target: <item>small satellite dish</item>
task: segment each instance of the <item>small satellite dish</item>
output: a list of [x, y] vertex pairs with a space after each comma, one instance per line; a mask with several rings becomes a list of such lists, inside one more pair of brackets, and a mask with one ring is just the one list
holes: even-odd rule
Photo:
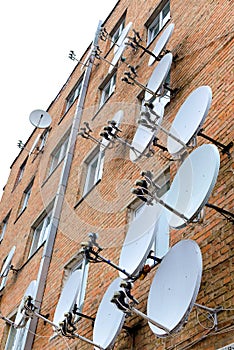
[[20, 328], [24, 327], [27, 321], [25, 318], [25, 316], [23, 310], [24, 304], [27, 297], [30, 296], [33, 298], [31, 299], [35, 299], [36, 295], [37, 287], [37, 282], [38, 281], [34, 280], [32, 281], [31, 281], [24, 295], [18, 308], [18, 309], [14, 323], [16, 328]]
[[16, 246], [13, 246], [10, 251], [3, 265], [0, 275], [0, 277], [6, 277], [9, 271], [11, 266], [11, 262], [16, 248]]
[[[180, 330], [187, 318], [196, 300], [200, 287], [202, 272], [202, 257], [200, 249], [197, 243], [191, 240], [182, 240], [173, 246], [165, 256], [160, 264], [152, 282], [149, 293], [147, 307], [147, 316], [167, 328], [173, 333]], [[155, 326], [149, 322], [149, 325], [154, 334], [159, 337], [169, 336], [165, 331]]]
[[156, 59], [155, 57], [159, 57], [162, 52], [165, 48], [173, 32], [174, 28], [174, 24], [172, 22], [163, 32], [159, 39], [158, 40], [155, 47], [152, 52], [155, 55], [150, 57], [148, 65], [150, 66], [154, 63]]
[[123, 30], [117, 41], [114, 46], [114, 53], [116, 53], [123, 43], [127, 36], [132, 26], [132, 22], [129, 22]]
[[[156, 94], [163, 84], [164, 83], [169, 72], [171, 67], [173, 57], [171, 53], [167, 53], [161, 60], [155, 68], [148, 82], [147, 87], [150, 90]], [[153, 101], [156, 97], [149, 92], [147, 90], [145, 93], [145, 101]]]
[[[106, 291], [99, 306], [96, 316], [93, 332], [93, 342], [98, 345], [104, 349], [110, 349], [114, 344], [116, 338], [120, 332], [124, 322], [125, 314], [116, 307], [116, 305], [111, 302], [115, 292], [120, 289], [121, 278], [116, 278], [110, 285]], [[95, 349], [99, 349], [96, 346]]]
[[[123, 118], [124, 114], [123, 110], [118, 110], [120, 111], [117, 111], [112, 119], [112, 120], [116, 122], [116, 123], [117, 128], [121, 122], [122, 118]], [[102, 140], [102, 145], [104, 148], [108, 147], [108, 146], [110, 142], [110, 140], [105, 139], [104, 137]], [[116, 132], [116, 129], [113, 128], [112, 133], [113, 134], [117, 133]]]
[[164, 257], [168, 251], [169, 247], [169, 239], [170, 241], [169, 232], [169, 226], [165, 210], [163, 210], [158, 220], [157, 219], [155, 230], [156, 230], [155, 245], [155, 249], [154, 254], [157, 258], [161, 258], [160, 259]]
[[[212, 100], [212, 92], [210, 86], [201, 86], [194, 90], [186, 99], [180, 108], [173, 122], [169, 131], [170, 133], [180, 139], [184, 144], [188, 144], [198, 132], [203, 124], [210, 108]], [[178, 154], [183, 150], [183, 146], [175, 140], [168, 135], [167, 144], [167, 148], [169, 152], [174, 156]]]
[[[120, 255], [119, 264], [120, 267], [125, 270], [128, 274], [135, 275], [142, 269], [146, 261], [156, 235], [158, 226], [156, 226], [163, 207], [156, 203], [151, 206], [144, 204], [144, 208], [137, 218], [131, 222], [125, 239], [123, 245]], [[122, 279], [126, 279], [126, 275], [121, 272], [118, 273]]]
[[64, 314], [68, 312], [70, 312], [73, 307], [76, 300], [77, 295], [80, 289], [81, 281], [82, 277], [82, 273], [80, 269], [78, 269], [71, 273], [65, 284], [61, 294], [54, 314], [53, 323], [58, 326], [60, 322], [64, 320]]
[[[218, 150], [216, 146], [212, 144], [204, 144], [193, 151], [184, 161], [181, 165], [176, 174], [169, 190], [165, 195], [164, 198], [165, 203], [170, 206], [178, 212], [184, 215], [190, 222], [197, 217], [203, 207], [207, 202], [215, 185], [219, 170], [220, 162], [220, 158]], [[168, 220], [170, 226], [178, 229], [184, 227], [186, 224], [184, 220], [174, 213], [166, 209]]]
[[[131, 146], [137, 151], [130, 149], [130, 159], [133, 163], [134, 162], [138, 161], [142, 156], [148, 147], [149, 147], [157, 133], [157, 129], [153, 131], [147, 127], [141, 124], [140, 124], [137, 129], [135, 134], [133, 138]], [[162, 121], [164, 113], [164, 107], [161, 103], [157, 102], [154, 106], [153, 110], [159, 117], [155, 125], [160, 125]]]
[[115, 53], [113, 58], [109, 67], [108, 73], [111, 73], [117, 63], [121, 57], [123, 53], [127, 46], [126, 45], [127, 41], [128, 43], [128, 39], [125, 39], [118, 48], [118, 49]]
[[38, 128], [42, 128], [43, 129], [49, 127], [52, 121], [51, 117], [48, 112], [38, 109], [33, 111], [30, 114], [29, 119], [32, 125]]

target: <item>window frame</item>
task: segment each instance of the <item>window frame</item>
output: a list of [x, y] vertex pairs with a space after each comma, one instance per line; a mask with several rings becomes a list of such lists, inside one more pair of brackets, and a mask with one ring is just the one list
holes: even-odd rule
[[23, 194], [20, 205], [18, 215], [19, 215], [27, 208], [30, 196], [31, 196], [32, 189], [34, 181], [34, 177], [30, 182], [29, 184], [24, 191]]
[[18, 171], [16, 179], [14, 184], [13, 189], [14, 190], [18, 184], [19, 184], [23, 177], [23, 176], [26, 166], [28, 158], [28, 156], [27, 156], [21, 165]]
[[69, 133], [65, 135], [52, 152], [50, 156], [50, 163], [48, 175], [49, 176], [53, 173], [65, 157], [68, 146], [70, 133]]
[[[31, 244], [28, 258], [29, 258], [43, 245], [47, 238], [51, 227], [51, 223], [52, 209], [47, 212], [47, 211], [44, 212], [32, 227], [33, 232]], [[39, 230], [38, 230], [40, 226], [42, 226], [39, 232]]]
[[116, 88], [117, 73], [115, 69], [114, 71], [111, 75], [106, 78], [99, 89], [101, 90], [101, 95], [100, 100], [99, 109], [107, 102], [114, 92]]
[[67, 112], [71, 107], [75, 101], [79, 96], [81, 91], [83, 79], [83, 76], [82, 76], [75, 85], [72, 89], [68, 95], [66, 99], [65, 110], [64, 109], [64, 114], [68, 113]]
[[1, 243], [4, 237], [7, 227], [11, 211], [10, 211], [2, 221], [0, 228], [1, 229], [0, 238], [0, 243]]
[[[105, 152], [98, 145], [93, 151], [87, 158], [85, 161], [86, 171], [86, 176], [84, 185], [83, 190], [83, 197], [91, 191], [92, 189], [102, 177], [103, 171]], [[92, 167], [95, 162], [96, 164], [95, 168]], [[91, 178], [93, 180], [90, 182]]]
[[[147, 21], [145, 25], [147, 29], [147, 46], [149, 46], [154, 40], [160, 32], [162, 29], [170, 19], [171, 17], [170, 0], [163, 0], [154, 11], [153, 13]], [[165, 9], [166, 9], [169, 4], [169, 10], [164, 17], [163, 13]], [[155, 26], [156, 28], [158, 24], [158, 28], [155, 32]]]
[[110, 34], [111, 40], [111, 48], [113, 47], [118, 40], [123, 30], [124, 30], [126, 18], [126, 11], [121, 17], [115, 26], [112, 30]]

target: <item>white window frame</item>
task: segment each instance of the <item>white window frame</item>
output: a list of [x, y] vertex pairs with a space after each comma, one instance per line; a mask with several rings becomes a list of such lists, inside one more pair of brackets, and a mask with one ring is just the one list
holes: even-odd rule
[[124, 17], [121, 21], [117, 28], [115, 29], [111, 35], [112, 44], [113, 46], [115, 42], [116, 43], [120, 36], [125, 26], [125, 15]]
[[100, 104], [99, 108], [101, 108], [106, 102], [115, 90], [116, 86], [116, 72], [115, 72], [103, 87], [102, 89], [101, 87], [101, 95]]
[[52, 174], [57, 167], [64, 158], [67, 150], [69, 140], [69, 136], [67, 136], [55, 149], [52, 153], [51, 156], [50, 167], [49, 171], [49, 175]]
[[71, 274], [77, 270], [82, 270], [82, 274], [81, 283], [77, 285], [81, 287], [80, 288], [76, 297], [76, 301], [78, 312], [82, 312], [83, 306], [84, 304], [87, 285], [88, 278], [89, 264], [88, 260], [85, 259], [79, 255], [74, 257], [68, 262], [64, 268], [65, 270], [65, 277], [64, 281], [63, 286], [65, 286], [66, 282], [71, 275]]
[[83, 196], [87, 194], [95, 185], [102, 177], [104, 161], [104, 151], [99, 148], [97, 149], [99, 150], [95, 150], [88, 158], [85, 162], [86, 164], [86, 178], [84, 186], [83, 195]]
[[29, 254], [29, 257], [33, 255], [38, 248], [45, 242], [48, 236], [51, 226], [51, 221], [52, 209], [50, 212], [43, 216], [43, 217], [34, 228], [33, 231], [33, 237]]
[[[17, 329], [12, 325], [7, 324], [8, 329], [6, 342], [4, 348], [4, 350], [12, 350], [15, 340], [17, 332]], [[14, 322], [16, 316], [16, 312], [12, 317], [9, 318], [10, 320]]]
[[20, 208], [19, 213], [20, 214], [27, 208], [29, 199], [32, 191], [33, 183], [34, 180], [32, 180], [24, 192], [23, 195]]
[[[156, 236], [151, 249], [153, 251], [153, 255], [157, 257], [161, 258], [169, 248], [169, 242], [170, 238], [168, 233], [168, 236], [163, 237], [164, 241], [160, 240], [161, 237], [159, 238]], [[162, 188], [159, 197], [161, 197], [166, 193], [169, 188], [170, 178], [170, 169], [168, 166], [162, 173], [158, 175], [154, 181], [159, 184]], [[147, 204], [146, 203], [142, 203], [142, 201], [136, 201], [132, 207], [131, 214], [131, 221], [135, 220], [142, 212], [144, 208]], [[147, 259], [146, 264], [152, 265], [152, 259]]]
[[[9, 271], [8, 270], [8, 274], [7, 272], [6, 275], [1, 278], [0, 289], [1, 292], [3, 289], [6, 285], [7, 280]], [[3, 266], [8, 256], [8, 254], [3, 261], [1, 269], [2, 269]]]
[[[147, 40], [147, 45], [149, 45], [151, 43], [161, 30], [168, 21], [170, 18], [170, 0], [168, 0], [163, 7], [156, 16], [153, 21], [152, 21], [148, 27]], [[169, 12], [165, 15], [164, 16], [164, 12], [166, 8], [169, 4]], [[157, 31], [156, 29], [157, 27]]]
[[83, 79], [79, 80], [78, 82], [72, 90], [66, 99], [66, 105], [64, 114], [68, 111], [73, 104], [75, 100], [76, 100], [79, 95], [81, 90], [82, 82]]
[[1, 226], [0, 240], [0, 244], [1, 243], [4, 237], [7, 227], [10, 215], [10, 213], [6, 214], [8, 215], [3, 219]]

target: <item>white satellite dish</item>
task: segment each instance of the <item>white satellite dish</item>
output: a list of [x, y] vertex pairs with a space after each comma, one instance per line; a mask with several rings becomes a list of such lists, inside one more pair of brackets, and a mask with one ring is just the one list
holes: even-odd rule
[[116, 53], [123, 43], [127, 36], [132, 26], [132, 22], [129, 22], [123, 30], [117, 41], [114, 46], [114, 53]]
[[[212, 144], [204, 144], [193, 151], [184, 161], [181, 165], [176, 174], [169, 190], [164, 197], [164, 202], [178, 212], [184, 215], [188, 220], [190, 222], [197, 217], [203, 207], [207, 202], [214, 187], [217, 179], [220, 163], [220, 158], [218, 150], [216, 146]], [[181, 228], [186, 225], [185, 220], [174, 213], [166, 209], [169, 225], [175, 228]]]
[[150, 67], [155, 61], [157, 56], [158, 58], [162, 52], [165, 48], [173, 32], [174, 28], [174, 24], [172, 22], [163, 32], [162, 34], [158, 40], [155, 47], [152, 52], [155, 55], [150, 57], [148, 64]]
[[[147, 87], [150, 91], [151, 90], [155, 95], [164, 83], [169, 72], [171, 67], [173, 57], [171, 53], [167, 53], [161, 60], [155, 68], [148, 82]], [[146, 91], [145, 94], [145, 101], [150, 101], [156, 99], [154, 95], [148, 91]]]
[[[116, 305], [111, 302], [115, 292], [120, 290], [120, 286], [121, 280], [120, 278], [116, 278], [110, 285], [106, 291], [99, 306], [96, 316], [93, 332], [93, 342], [97, 344], [104, 349], [110, 349], [113, 345], [117, 336], [120, 332], [124, 322], [125, 314], [116, 307]], [[99, 349], [96, 346], [95, 349]]]
[[[191, 240], [182, 240], [173, 246], [165, 256], [160, 264], [152, 282], [149, 293], [147, 307], [147, 316], [170, 330], [171, 333], [178, 331], [183, 325], [187, 318], [196, 300], [200, 287], [202, 272], [202, 258], [200, 249], [197, 243]], [[149, 325], [154, 334], [159, 337], [169, 336], [167, 332], [149, 322]]]
[[[162, 209], [162, 207], [156, 203], [151, 206], [145, 204], [143, 209], [136, 219], [131, 222], [125, 239], [121, 250], [119, 262], [119, 266], [123, 269], [129, 274], [134, 276], [142, 269], [146, 261], [156, 235], [158, 226], [157, 225]], [[122, 279], [126, 279], [126, 275], [120, 271], [119, 274]]]
[[0, 275], [1, 279], [3, 277], [6, 277], [9, 271], [11, 266], [11, 262], [16, 248], [16, 246], [13, 246], [10, 251], [2, 267], [2, 269]]
[[[123, 110], [118, 110], [120, 111], [117, 111], [112, 119], [112, 120], [116, 122], [116, 126], [118, 127], [119, 126], [124, 115], [124, 114]], [[103, 137], [102, 141], [101, 146], [105, 148], [109, 146], [110, 140], [108, 140]], [[112, 133], [114, 134], [116, 133], [116, 129], [115, 131], [114, 127]]]
[[[184, 144], [188, 144], [198, 132], [203, 124], [210, 108], [212, 100], [212, 92], [210, 86], [201, 86], [196, 89], [187, 97], [185, 101], [180, 108], [173, 122], [169, 131], [170, 133], [180, 139]], [[167, 144], [167, 149], [172, 155], [176, 155], [182, 151], [183, 151], [183, 146], [175, 140], [168, 135]]]
[[59, 323], [65, 319], [64, 314], [71, 311], [75, 303], [77, 295], [80, 289], [81, 281], [82, 277], [82, 273], [80, 269], [78, 269], [71, 273], [65, 284], [61, 294], [54, 314], [53, 323], [59, 327]]
[[[133, 163], [139, 160], [145, 152], [148, 147], [149, 147], [157, 133], [157, 129], [153, 131], [149, 128], [141, 124], [140, 124], [137, 129], [132, 141], [132, 142], [131, 146], [135, 149], [130, 149], [130, 159]], [[153, 111], [159, 116], [158, 120], [155, 123], [155, 125], [160, 125], [162, 121], [164, 114], [164, 106], [160, 103], [158, 102], [154, 104], [154, 106]], [[151, 115], [155, 118], [153, 114]]]
[[16, 328], [20, 328], [24, 327], [27, 321], [27, 317], [25, 320], [24, 308], [24, 304], [27, 297], [30, 296], [33, 298], [31, 299], [35, 299], [37, 290], [37, 282], [38, 281], [34, 280], [30, 282], [30, 283], [24, 294], [24, 297], [23, 297], [19, 306], [18, 309], [14, 323], [16, 327]]
[[117, 63], [121, 57], [123, 53], [127, 46], [126, 44], [128, 41], [128, 39], [125, 39], [118, 48], [118, 49], [115, 53], [113, 58], [109, 67], [108, 73], [111, 73]]
[[29, 119], [32, 125], [38, 128], [42, 128], [43, 129], [49, 127], [52, 121], [51, 117], [48, 112], [47, 112], [43, 110], [38, 109], [33, 111], [30, 114]]

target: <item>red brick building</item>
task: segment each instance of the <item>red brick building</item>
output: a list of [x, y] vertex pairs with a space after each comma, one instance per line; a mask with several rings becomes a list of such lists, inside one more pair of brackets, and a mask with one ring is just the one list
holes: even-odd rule
[[[168, 131], [180, 108], [190, 93], [201, 86], [209, 86], [212, 91], [212, 104], [202, 127], [205, 133], [223, 145], [228, 145], [233, 139], [233, 3], [228, 0], [206, 1], [157, 0], [149, 1], [120, 0], [108, 17], [97, 29], [93, 43], [80, 59], [85, 65], [78, 63], [69, 78], [47, 110], [52, 119], [51, 124], [45, 129], [36, 128], [13, 163], [0, 205], [1, 236], [0, 255], [2, 266], [0, 310], [3, 317], [17, 323], [19, 305], [31, 281], [36, 281], [34, 300], [36, 310], [53, 322], [61, 320], [61, 316], [56, 308], [64, 289], [68, 304], [76, 302], [80, 312], [89, 318], [80, 317], [76, 323], [76, 333], [90, 340], [93, 334], [93, 321], [105, 292], [112, 281], [119, 276], [118, 271], [107, 263], [88, 262], [84, 257], [81, 243], [89, 240], [88, 233], [98, 233], [98, 244], [104, 249], [99, 253], [117, 266], [126, 235], [140, 217], [140, 225], [145, 220], [141, 212], [143, 202], [130, 191], [142, 171], [152, 171], [155, 180], [162, 187], [158, 199], [168, 191], [182, 163], [167, 151], [153, 145], [154, 154], [131, 162], [128, 144], [132, 143], [146, 98], [145, 89], [155, 69], [165, 57], [165, 52], [161, 53], [160, 60], [154, 60], [147, 50], [152, 52], [164, 30], [174, 22], [174, 31], [166, 47], [173, 55], [170, 71], [157, 93], [155, 101], [165, 105], [162, 127]], [[220, 164], [218, 177], [208, 201], [211, 205], [224, 209], [223, 213], [206, 206], [204, 216], [179, 228], [171, 227], [162, 239], [157, 240], [153, 247], [155, 255], [165, 253], [178, 242], [188, 239], [195, 241], [200, 246], [203, 262], [201, 283], [195, 303], [209, 307], [210, 311], [194, 306], [181, 330], [164, 337], [157, 337], [149, 326], [147, 320], [132, 312], [125, 320], [124, 324], [116, 336], [110, 332], [115, 349], [151, 350], [156, 349], [178, 350], [195, 349], [234, 349], [233, 325], [234, 293], [233, 284], [233, 182], [233, 148], [230, 144], [229, 153], [219, 146]], [[21, 328], [17, 328], [2, 319], [0, 323], [1, 349], [93, 349], [92, 345], [82, 340], [58, 335], [50, 324], [34, 316]], [[143, 279], [136, 279], [131, 293], [140, 302], [136, 307], [145, 314], [151, 283], [160, 266], [159, 264]], [[117, 133], [125, 143], [117, 141], [105, 148], [100, 134], [109, 120], [121, 117], [119, 127], [122, 131]], [[129, 28], [128, 36], [132, 38], [118, 57], [120, 47], [114, 44], [125, 29]], [[212, 143], [198, 135], [196, 144], [187, 149], [186, 157], [203, 144]], [[167, 146], [167, 135], [160, 129], [157, 135], [159, 145]], [[139, 259], [133, 251], [129, 251], [129, 260]], [[173, 320], [173, 307], [167, 317]], [[103, 144], [88, 139], [88, 134]], [[4, 271], [4, 262], [9, 262]], [[71, 289], [65, 284], [70, 281]], [[87, 122], [92, 130], [88, 130]]]

